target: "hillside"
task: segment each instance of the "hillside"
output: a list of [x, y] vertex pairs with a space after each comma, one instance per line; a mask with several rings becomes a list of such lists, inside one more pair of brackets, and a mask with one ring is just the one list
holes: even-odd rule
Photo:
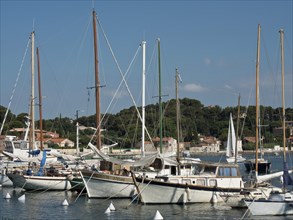
[[[237, 106], [222, 108], [218, 106], [203, 106], [200, 101], [188, 98], [180, 99], [181, 118], [180, 116], [181, 141], [192, 142], [197, 142], [198, 134], [216, 137], [224, 142], [227, 137], [229, 114], [232, 113], [234, 117], [234, 124], [236, 128]], [[136, 114], [134, 106], [122, 110], [116, 114], [106, 114], [102, 123], [102, 128], [107, 130], [103, 131], [104, 143], [115, 142], [119, 143], [119, 147], [134, 147], [136, 143], [141, 140], [141, 124]], [[261, 125], [266, 125], [261, 132], [264, 137], [264, 143], [281, 143], [281, 136], [273, 134], [274, 128], [281, 127], [281, 108], [274, 109], [268, 106], [260, 106]], [[49, 131], [56, 131], [61, 137], [65, 137], [76, 141], [76, 119], [66, 118], [60, 116], [53, 119], [43, 120], [43, 129]], [[176, 121], [176, 100], [172, 99], [163, 103], [164, 114], [163, 121], [163, 136], [173, 137], [177, 140]], [[242, 137], [255, 136], [255, 106], [250, 106], [247, 108], [241, 105], [241, 115], [248, 116], [240, 118], [240, 123], [239, 130]], [[149, 133], [153, 137], [159, 136], [159, 106], [158, 105], [150, 105], [146, 106], [146, 116], [145, 123]], [[9, 111], [3, 131], [3, 134], [12, 134], [9, 130], [13, 128], [21, 128], [25, 127], [25, 119], [26, 113], [15, 115]], [[78, 118], [79, 124], [86, 127], [96, 127], [95, 116], [91, 115]], [[93, 133], [93, 129], [85, 129], [80, 132], [80, 140], [81, 144], [86, 145]], [[286, 112], [286, 121], [293, 121], [293, 109], [287, 107]], [[6, 111], [6, 107], [0, 106], [0, 121], [2, 122]], [[39, 122], [38, 120], [35, 125], [38, 126]]]

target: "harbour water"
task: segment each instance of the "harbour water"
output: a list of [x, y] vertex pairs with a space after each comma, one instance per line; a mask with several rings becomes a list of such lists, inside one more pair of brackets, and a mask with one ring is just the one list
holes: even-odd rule
[[[106, 219], [143, 219], [147, 220], [154, 219], [157, 209], [164, 219], [223, 219], [263, 219], [276, 220], [293, 219], [293, 216], [283, 216], [271, 217], [267, 216], [257, 217], [251, 216], [246, 208], [240, 209], [233, 209], [227, 206], [223, 203], [213, 204], [199, 204], [177, 205], [144, 205], [128, 199], [117, 199], [113, 200], [99, 199], [90, 199], [84, 194], [79, 195], [78, 193], [69, 191], [65, 192], [26, 192], [10, 187], [1, 187], [0, 190], [2, 197], [0, 200], [0, 215], [1, 219], [13, 220], [16, 219], [97, 219], [101, 220]], [[272, 162], [272, 171], [281, 170], [283, 159], [282, 154], [276, 156], [273, 154], [266, 154], [264, 158], [269, 158]], [[200, 155], [201, 160], [216, 161], [224, 161], [225, 157], [218, 154], [213, 156], [209, 155]], [[292, 168], [293, 151], [287, 155], [287, 159], [290, 169]], [[117, 210], [109, 213], [105, 213], [111, 202]], [[244, 176], [246, 175], [244, 164], [239, 164]], [[280, 184], [279, 178], [273, 181], [275, 185]], [[245, 158], [252, 158], [253, 154], [245, 154]], [[68, 206], [61, 205], [66, 198]], [[4, 199], [8, 192], [12, 198]], [[19, 199], [22, 195], [26, 195], [24, 200]]]

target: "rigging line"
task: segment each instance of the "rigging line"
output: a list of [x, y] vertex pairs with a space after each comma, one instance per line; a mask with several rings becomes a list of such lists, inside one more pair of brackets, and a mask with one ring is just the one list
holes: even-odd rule
[[[98, 128], [101, 126], [101, 122], [103, 121], [106, 116], [107, 113], [115, 98], [117, 94], [120, 89], [121, 85], [122, 85], [123, 81], [121, 81], [112, 98], [110, 102], [110, 103], [105, 111], [105, 115], [104, 113], [103, 116], [99, 123], [99, 125], [97, 125], [97, 129]], [[141, 47], [139, 46], [137, 49], [135, 54], [126, 72], [123, 77], [125, 77], [129, 72], [129, 70], [133, 63]], [[93, 136], [95, 135], [97, 131], [98, 130], [96, 130]], [[90, 141], [91, 142], [93, 138], [94, 137], [92, 137]]]
[[2, 133], [2, 132], [7, 116], [10, 109], [11, 103], [14, 96], [15, 90], [16, 90], [16, 86], [17, 86], [20, 75], [24, 62], [30, 43], [31, 39], [29, 36], [29, 38], [26, 49], [25, 50], [24, 56], [23, 56], [21, 64], [17, 75], [17, 79], [16, 80], [13, 88], [11, 97], [10, 98], [8, 106], [6, 110], [5, 114], [1, 127], [0, 132], [0, 136]]
[[247, 104], [245, 111], [245, 113], [242, 126], [240, 134], [240, 139], [242, 137], [244, 128], [245, 122], [247, 115], [249, 105], [252, 92], [252, 88], [251, 87], [250, 92]]
[[[107, 37], [102, 26], [100, 20], [96, 18], [101, 29], [104, 37], [110, 50], [116, 64], [123, 81], [124, 82], [128, 92], [134, 105], [137, 112], [138, 116], [142, 122], [142, 118], [140, 113], [138, 109], [135, 101], [131, 93], [129, 88], [122, 71], [119, 65], [114, 53]], [[145, 129], [148, 136], [151, 141], [151, 138], [148, 131], [145, 126], [144, 130]]]

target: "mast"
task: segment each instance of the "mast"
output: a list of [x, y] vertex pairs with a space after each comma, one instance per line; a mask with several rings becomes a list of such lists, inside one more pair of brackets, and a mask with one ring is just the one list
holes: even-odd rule
[[261, 27], [259, 23], [258, 26], [258, 30], [257, 47], [256, 66], [256, 126], [255, 131], [256, 135], [255, 140], [256, 144], [255, 155], [255, 172], [256, 178], [258, 175], [258, 154], [259, 136], [259, 120], [258, 122], [259, 116], [259, 72], [260, 54], [260, 33]]
[[235, 164], [237, 164], [238, 148], [238, 132], [239, 128], [240, 112], [240, 95], [239, 93], [238, 100], [238, 107], [237, 118], [236, 133], [236, 137], [235, 152]]
[[94, 58], [95, 76], [95, 87], [96, 105], [96, 124], [97, 128], [96, 135], [96, 145], [97, 149], [100, 149], [101, 147], [100, 126], [101, 128], [100, 119], [100, 85], [98, 71], [98, 51], [97, 44], [98, 46], [97, 40], [96, 17], [96, 13], [93, 9], [93, 25], [94, 43]]
[[79, 155], [79, 124], [77, 121], [76, 126], [76, 154]]
[[40, 131], [40, 149], [43, 150], [43, 133], [42, 116], [42, 98], [41, 83], [41, 79], [40, 66], [39, 49], [37, 46], [36, 51], [37, 55], [38, 71], [38, 85], [39, 101], [39, 114], [40, 120], [39, 118], [40, 124], [40, 129], [39, 127]]
[[180, 124], [179, 116], [180, 112], [179, 97], [179, 88], [178, 90], [180, 78], [179, 73], [177, 67], [176, 69], [175, 83], [176, 91], [176, 116], [177, 134], [177, 153], [178, 171], [178, 175], [182, 174], [181, 173], [180, 168], [180, 162], [179, 164], [180, 158], [180, 129], [179, 122]]
[[35, 107], [35, 95], [34, 90], [35, 90], [34, 86], [35, 80], [34, 81], [35, 77], [34, 60], [34, 46], [35, 48], [34, 41], [34, 37], [35, 35], [34, 30], [31, 34], [31, 109], [30, 115], [31, 119], [31, 141], [30, 150], [34, 149], [35, 141], [35, 115], [34, 111]]
[[282, 120], [283, 136], [284, 158], [284, 162], [286, 162], [286, 135], [285, 120], [286, 122], [285, 113], [285, 97], [284, 93], [285, 91], [284, 84], [285, 86], [284, 77], [284, 38], [284, 30], [282, 29], [281, 28], [279, 32], [280, 34], [281, 52], [281, 63], [282, 81]]
[[145, 67], [146, 53], [146, 41], [142, 41], [142, 75], [142, 144], [141, 151], [143, 158], [145, 155], [145, 83], [146, 71]]
[[158, 38], [158, 66], [159, 82], [159, 114], [160, 120], [159, 118], [160, 128], [159, 132], [160, 138], [160, 153], [164, 152], [163, 151], [162, 146], [162, 118], [163, 116], [162, 105], [161, 82], [161, 69], [160, 52], [160, 38]]

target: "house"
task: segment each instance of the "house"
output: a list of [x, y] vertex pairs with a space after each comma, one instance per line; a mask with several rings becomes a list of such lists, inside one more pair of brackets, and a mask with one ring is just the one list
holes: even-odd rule
[[[28, 128], [14, 128], [9, 131], [11, 132], [15, 132], [19, 134], [20, 135], [16, 135], [19, 136], [22, 140], [23, 138], [25, 133], [27, 129]], [[59, 138], [59, 134], [55, 131], [56, 132], [52, 132], [44, 130], [42, 132], [43, 137], [58, 138]], [[35, 129], [35, 134], [37, 140], [38, 138], [39, 140], [40, 136], [41, 131], [39, 129]]]
[[57, 145], [62, 148], [71, 148], [75, 146], [74, 142], [66, 138], [47, 138], [49, 139], [44, 139], [44, 143], [48, 145], [49, 148], [50, 146], [51, 145]]
[[220, 147], [221, 143], [217, 138], [210, 136], [202, 136], [198, 139], [200, 140], [199, 144], [196, 145], [198, 146], [191, 147], [190, 150], [192, 152], [218, 152], [220, 151]]
[[[171, 137], [163, 137], [162, 140], [162, 151], [163, 153], [172, 152], [176, 153], [177, 151], [177, 140]], [[147, 152], [160, 151], [160, 138], [158, 137], [156, 137], [152, 139], [152, 143], [149, 141], [145, 141], [145, 145], [144, 145], [146, 153]], [[141, 142], [140, 142], [136, 144], [136, 148], [141, 148]], [[153, 142], [154, 146], [152, 144]], [[183, 147], [183, 145], [180, 146]]]
[[244, 137], [243, 140], [244, 145], [245, 144], [250, 143], [254, 143], [255, 145], [256, 142], [255, 137]]

